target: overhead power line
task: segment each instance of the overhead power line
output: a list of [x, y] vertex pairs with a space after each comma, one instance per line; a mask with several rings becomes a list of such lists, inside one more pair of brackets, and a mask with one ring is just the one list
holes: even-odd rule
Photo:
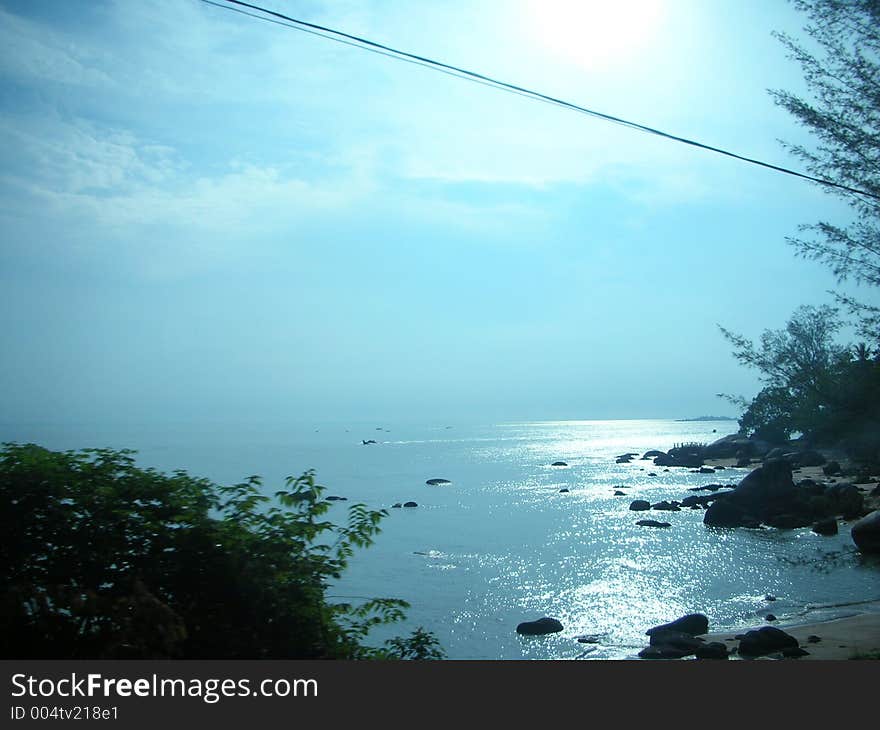
[[653, 127], [585, 107], [562, 99], [460, 67], [408, 52], [335, 29], [294, 18], [287, 15], [239, 0], [201, 0], [201, 2], [250, 17], [314, 35], [402, 61], [422, 66], [466, 80], [588, 115], [606, 121], [735, 159], [822, 185], [847, 192], [880, 200], [880, 195], [753, 158], [691, 139], [672, 134]]

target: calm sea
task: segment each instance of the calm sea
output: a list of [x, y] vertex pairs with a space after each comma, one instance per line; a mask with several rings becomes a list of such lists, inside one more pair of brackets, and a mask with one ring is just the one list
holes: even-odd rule
[[[707, 475], [676, 468], [667, 472], [637, 458], [629, 464], [615, 464], [616, 454], [669, 448], [684, 441], [708, 442], [737, 428], [734, 422], [679, 422], [668, 420], [628, 420], [461, 425], [457, 424], [220, 425], [132, 426], [117, 428], [47, 426], [1, 427], [3, 441], [33, 441], [55, 449], [107, 446], [138, 449], [138, 464], [168, 471], [180, 468], [228, 484], [253, 474], [263, 475], [267, 493], [282, 487], [284, 477], [313, 468], [329, 493], [349, 499], [333, 505], [329, 518], [344, 521], [348, 504], [359, 502], [390, 511], [375, 545], [355, 555], [347, 574], [329, 593], [345, 602], [370, 597], [397, 597], [410, 602], [409, 621], [374, 640], [422, 626], [435, 633], [451, 659], [632, 658], [644, 644], [645, 629], [695, 610], [709, 615], [711, 630], [760, 624], [768, 611], [785, 620], [810, 620], [852, 613], [861, 602], [880, 599], [880, 564], [856, 553], [845, 525], [836, 537], [820, 537], [807, 530], [728, 530], [704, 528], [701, 511], [635, 513], [627, 509], [631, 500], [682, 499], [695, 485], [736, 483], [748, 471], [731, 469]], [[523, 638], [515, 633], [516, 624], [544, 616], [557, 617], [565, 627], [561, 634]], [[669, 529], [639, 528], [634, 522], [647, 517], [673, 523]], [[598, 635], [598, 644], [584, 645], [575, 640], [581, 634]], [[416, 501], [418, 508], [391, 509], [392, 503]], [[427, 486], [430, 478], [448, 479], [451, 485]], [[622, 485], [626, 497], [612, 495]], [[568, 467], [550, 466], [561, 459]]]

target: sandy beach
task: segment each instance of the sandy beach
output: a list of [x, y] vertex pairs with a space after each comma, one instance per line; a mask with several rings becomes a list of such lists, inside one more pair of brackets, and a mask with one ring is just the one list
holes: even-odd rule
[[[876, 606], [877, 610], [856, 615], [827, 621], [795, 625], [787, 625], [783, 622], [774, 622], [772, 625], [783, 630], [797, 639], [800, 645], [808, 654], [799, 658], [798, 661], [815, 660], [847, 660], [865, 658], [880, 658], [880, 606]], [[709, 633], [703, 637], [708, 641], [722, 642], [730, 649], [736, 647], [738, 643], [733, 632]], [[764, 623], [740, 631], [741, 634], [750, 629], [757, 629], [771, 624]], [[810, 637], [818, 637], [819, 641], [810, 641]], [[739, 658], [735, 653], [730, 658]]]

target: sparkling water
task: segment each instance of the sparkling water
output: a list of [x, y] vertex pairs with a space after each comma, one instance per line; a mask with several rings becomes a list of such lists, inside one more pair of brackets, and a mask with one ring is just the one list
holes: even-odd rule
[[[313, 468], [329, 494], [348, 498], [333, 504], [328, 518], [344, 523], [348, 506], [358, 502], [390, 512], [373, 547], [357, 552], [342, 580], [328, 591], [333, 600], [352, 602], [373, 597], [399, 597], [411, 603], [406, 624], [375, 634], [374, 642], [423, 626], [434, 633], [451, 659], [505, 659], [628, 658], [645, 645], [645, 629], [695, 610], [707, 614], [711, 631], [760, 624], [769, 610], [785, 622], [850, 614], [861, 602], [880, 599], [880, 564], [856, 552], [845, 524], [836, 537], [815, 536], [809, 529], [765, 530], [705, 528], [702, 510], [634, 512], [628, 509], [631, 500], [681, 500], [692, 486], [737, 483], [748, 471], [742, 468], [701, 475], [679, 467], [665, 470], [639, 458], [648, 449], [666, 450], [683, 442], [709, 442], [736, 429], [734, 422], [650, 420], [421, 425], [406, 424], [260, 425], [223, 424], [117, 428], [32, 426], [3, 428], [4, 440], [33, 441], [57, 449], [103, 446], [136, 448], [138, 464], [168, 471], [180, 468], [222, 483], [237, 482], [252, 474], [263, 475], [267, 494], [282, 488], [284, 477]], [[527, 637], [516, 634], [517, 623], [546, 616], [560, 619], [565, 630], [549, 636]], [[639, 527], [635, 523], [644, 517], [672, 523], [670, 528]], [[615, 457], [628, 451], [639, 454], [628, 464], [615, 464]], [[589, 634], [598, 641], [578, 644], [576, 637]], [[450, 484], [426, 485], [431, 478], [448, 479]], [[417, 508], [391, 508], [415, 500]]]

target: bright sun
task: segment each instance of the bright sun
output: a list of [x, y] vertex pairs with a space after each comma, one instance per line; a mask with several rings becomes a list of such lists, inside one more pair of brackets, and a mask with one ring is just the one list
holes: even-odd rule
[[662, 0], [529, 0], [525, 8], [525, 19], [538, 42], [560, 58], [592, 70], [625, 62], [640, 52], [652, 37], [662, 15]]

